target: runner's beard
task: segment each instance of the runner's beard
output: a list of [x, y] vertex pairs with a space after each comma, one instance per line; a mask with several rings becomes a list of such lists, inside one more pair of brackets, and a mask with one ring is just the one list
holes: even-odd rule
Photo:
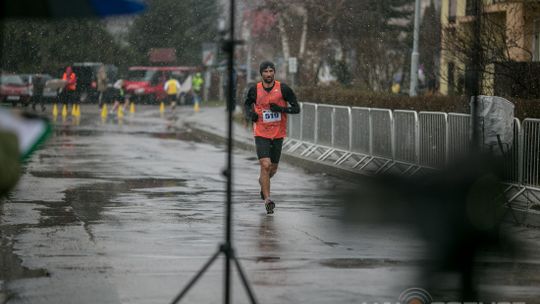
[[268, 84], [272, 83], [274, 80], [274, 78], [272, 77], [267, 77], [269, 78], [264, 78], [264, 82]]

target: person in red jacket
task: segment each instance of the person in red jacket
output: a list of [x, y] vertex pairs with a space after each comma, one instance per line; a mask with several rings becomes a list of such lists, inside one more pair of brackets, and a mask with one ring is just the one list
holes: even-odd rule
[[283, 140], [286, 136], [287, 120], [287, 114], [296, 114], [300, 112], [300, 108], [293, 90], [285, 84], [275, 80], [275, 65], [271, 62], [265, 61], [260, 64], [260, 73], [263, 80], [249, 89], [245, 103], [245, 117], [253, 122], [253, 129], [257, 154], [260, 165], [260, 172], [259, 183], [261, 187], [260, 195], [264, 201], [266, 210], [268, 214], [272, 214], [275, 207], [275, 203], [270, 197], [270, 179], [276, 174], [281, 153]]
[[63, 98], [63, 103], [66, 104], [71, 101], [71, 102], [75, 103], [76, 94], [75, 94], [77, 83], [77, 77], [75, 73], [73, 71], [71, 66], [68, 66], [62, 77], [62, 79], [66, 81], [67, 82], [62, 94]]

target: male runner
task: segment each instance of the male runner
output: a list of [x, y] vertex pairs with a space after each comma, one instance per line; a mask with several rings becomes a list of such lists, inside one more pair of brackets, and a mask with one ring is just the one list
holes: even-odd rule
[[[260, 73], [263, 80], [249, 89], [245, 103], [245, 112], [246, 118], [252, 120], [257, 154], [260, 165], [260, 172], [259, 183], [261, 187], [261, 197], [264, 201], [266, 210], [268, 214], [272, 214], [276, 204], [270, 198], [270, 178], [276, 174], [281, 153], [283, 139], [286, 135], [287, 119], [287, 114], [296, 114], [300, 112], [300, 108], [295, 95], [291, 88], [285, 84], [275, 80], [275, 65], [271, 62], [265, 61], [260, 64]], [[289, 103], [290, 107], [286, 104]]]

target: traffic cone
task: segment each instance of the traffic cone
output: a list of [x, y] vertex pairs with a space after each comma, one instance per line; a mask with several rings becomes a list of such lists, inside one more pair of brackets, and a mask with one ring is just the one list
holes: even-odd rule
[[101, 116], [103, 118], [107, 118], [108, 116], [108, 112], [106, 103], [105, 105], [104, 103], [102, 107]]
[[198, 101], [195, 101], [194, 106], [194, 110], [195, 112], [199, 112], [200, 108], [199, 103]]
[[58, 115], [58, 108], [56, 103], [54, 103], [53, 106], [52, 115], [55, 117], [59, 116]]
[[68, 105], [64, 104], [62, 110], [62, 117], [66, 117], [68, 114], [67, 110], [67, 106]]
[[122, 106], [119, 106], [117, 112], [118, 119], [119, 117], [120, 119], [124, 117], [123, 108]]
[[135, 113], [135, 106], [134, 102], [131, 102], [130, 105], [130, 112], [131, 114]]
[[159, 109], [160, 113], [164, 113], [165, 109], [165, 106], [163, 102], [161, 102], [160, 105], [160, 111]]

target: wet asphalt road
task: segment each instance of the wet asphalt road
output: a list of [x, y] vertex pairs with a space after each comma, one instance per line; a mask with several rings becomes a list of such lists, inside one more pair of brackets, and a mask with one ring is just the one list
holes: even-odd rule
[[[3, 283], [8, 303], [168, 303], [216, 250], [223, 237], [225, 181], [220, 172], [225, 166], [225, 146], [212, 143], [188, 128], [172, 128], [193, 112], [184, 107], [175, 115], [160, 116], [156, 107], [140, 107], [135, 115], [119, 120], [113, 117], [103, 123], [95, 106], [83, 107], [80, 122], [58, 118], [54, 135], [43, 148], [32, 157], [16, 190], [0, 207]], [[258, 195], [258, 164], [253, 152], [237, 150], [235, 154], [234, 213], [234, 246], [260, 303], [334, 303], [395, 302], [403, 289], [414, 287], [419, 275], [418, 266], [422, 263], [423, 243], [413, 232], [401, 227], [385, 227], [369, 225], [346, 226], [341, 223], [341, 208], [334, 202], [339, 189], [350, 187], [350, 183], [323, 175], [310, 173], [283, 162], [278, 173], [272, 181], [273, 197], [277, 204], [276, 214], [268, 217]], [[520, 300], [532, 303], [540, 303], [540, 233], [534, 229], [513, 226], [512, 230], [529, 254], [517, 262], [507, 262], [499, 255], [483, 261], [479, 267], [486, 279], [479, 284], [484, 293], [497, 300]], [[222, 303], [222, 262], [221, 257], [189, 293], [183, 303]], [[237, 276], [234, 276], [233, 303], [249, 303]]]

